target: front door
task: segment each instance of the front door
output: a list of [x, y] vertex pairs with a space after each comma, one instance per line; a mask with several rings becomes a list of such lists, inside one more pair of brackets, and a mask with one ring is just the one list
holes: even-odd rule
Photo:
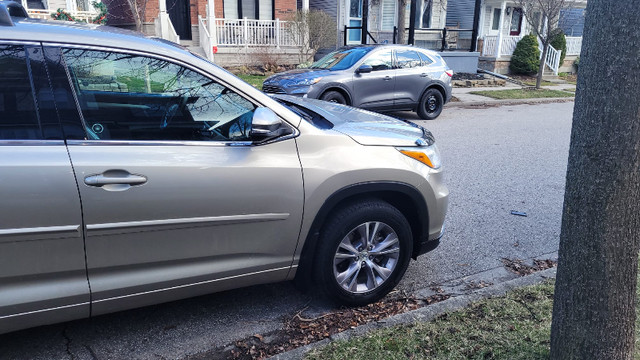
[[362, 13], [363, 9], [362, 4], [362, 0], [349, 0], [349, 9], [348, 13], [347, 20], [348, 27], [358, 27], [361, 29], [349, 29], [347, 32], [347, 44], [361, 44], [362, 38]]
[[369, 73], [355, 73], [353, 77], [353, 87], [354, 95], [353, 106], [371, 109], [385, 109], [393, 106], [394, 98], [393, 93], [395, 85], [395, 75], [396, 71], [393, 67], [392, 51], [389, 49], [384, 49], [379, 51], [374, 50], [373, 53], [367, 56], [360, 66], [365, 65], [371, 66], [373, 70]]
[[294, 138], [259, 146], [252, 146], [248, 136], [255, 104], [232, 89], [207, 76], [177, 64], [154, 58], [116, 52], [64, 49], [63, 54], [84, 119], [87, 140], [68, 141], [69, 153], [76, 172], [86, 226], [86, 254], [93, 302], [92, 315], [129, 307], [133, 307], [221, 290], [250, 283], [284, 280], [290, 267], [300, 228], [303, 202], [302, 175]]
[[515, 8], [512, 10], [512, 14], [510, 26], [510, 36], [519, 36], [521, 32], [523, 15], [523, 12], [521, 8]]
[[1, 196], [0, 211], [0, 333], [36, 325], [59, 322], [89, 316], [89, 287], [86, 274], [80, 200], [67, 150], [63, 138], [45, 65], [42, 47], [34, 45], [0, 44], [0, 192]]
[[172, 24], [177, 34], [181, 39], [188, 40], [192, 39], [190, 11], [190, 0], [166, 0], [167, 11]]

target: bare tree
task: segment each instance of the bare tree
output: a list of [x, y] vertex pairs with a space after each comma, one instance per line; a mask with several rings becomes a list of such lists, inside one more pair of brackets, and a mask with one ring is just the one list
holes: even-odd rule
[[573, 7], [577, 1], [575, 0], [516, 0], [517, 4], [524, 9], [523, 13], [533, 32], [540, 40], [543, 46], [536, 83], [536, 89], [540, 88], [544, 71], [546, 58], [549, 51], [550, 44], [555, 35], [560, 18], [561, 11]]
[[555, 289], [551, 341], [551, 359], [633, 359], [636, 292], [640, 235], [640, 105], [640, 46], [640, 8], [635, 1], [604, 0], [588, 0], [587, 13], [573, 120], [560, 243], [558, 272]]
[[335, 46], [337, 27], [335, 20], [325, 12], [321, 10], [300, 10], [292, 14], [288, 20], [286, 31], [292, 38], [299, 49], [299, 63], [304, 63], [310, 61], [319, 49]]
[[133, 21], [136, 31], [141, 32], [143, 28], [143, 24], [145, 20], [148, 0], [126, 0], [122, 1], [114, 0], [103, 0], [102, 2], [106, 4], [109, 10], [109, 15], [110, 23], [121, 24], [125, 24]]

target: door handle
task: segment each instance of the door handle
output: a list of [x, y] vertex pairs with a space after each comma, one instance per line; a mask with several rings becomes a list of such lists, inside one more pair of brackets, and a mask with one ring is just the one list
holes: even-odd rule
[[85, 177], [84, 182], [87, 186], [101, 187], [106, 190], [115, 191], [120, 191], [125, 190], [132, 186], [141, 185], [147, 182], [147, 178], [141, 175], [131, 174], [124, 170], [108, 170], [101, 174], [96, 174]]
[[427, 73], [424, 73], [420, 74], [420, 77], [428, 77], [428, 74]]
[[382, 79], [385, 81], [388, 81], [392, 79], [390, 76], [386, 76]]

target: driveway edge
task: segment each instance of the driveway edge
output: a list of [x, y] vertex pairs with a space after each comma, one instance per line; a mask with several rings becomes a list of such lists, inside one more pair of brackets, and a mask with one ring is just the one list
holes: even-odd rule
[[556, 274], [556, 268], [552, 268], [521, 277], [474, 291], [468, 294], [453, 297], [446, 300], [411, 311], [393, 316], [378, 322], [368, 323], [340, 333], [335, 334], [326, 339], [286, 352], [279, 354], [269, 358], [271, 360], [291, 360], [303, 358], [305, 354], [314, 349], [325, 345], [332, 341], [341, 340], [347, 340], [357, 336], [361, 336], [372, 330], [382, 328], [403, 324], [407, 324], [419, 321], [429, 321], [442, 314], [463, 308], [474, 302], [491, 297], [500, 296], [512, 290], [522, 287], [537, 284], [547, 279], [555, 278]]

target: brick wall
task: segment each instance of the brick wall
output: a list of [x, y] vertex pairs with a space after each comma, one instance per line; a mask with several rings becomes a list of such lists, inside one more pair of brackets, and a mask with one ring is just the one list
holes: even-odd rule
[[286, 19], [291, 16], [290, 14], [294, 13], [297, 9], [297, 0], [275, 0], [275, 7], [274, 5], [275, 13], [275, 18], [278, 18], [282, 20]]

